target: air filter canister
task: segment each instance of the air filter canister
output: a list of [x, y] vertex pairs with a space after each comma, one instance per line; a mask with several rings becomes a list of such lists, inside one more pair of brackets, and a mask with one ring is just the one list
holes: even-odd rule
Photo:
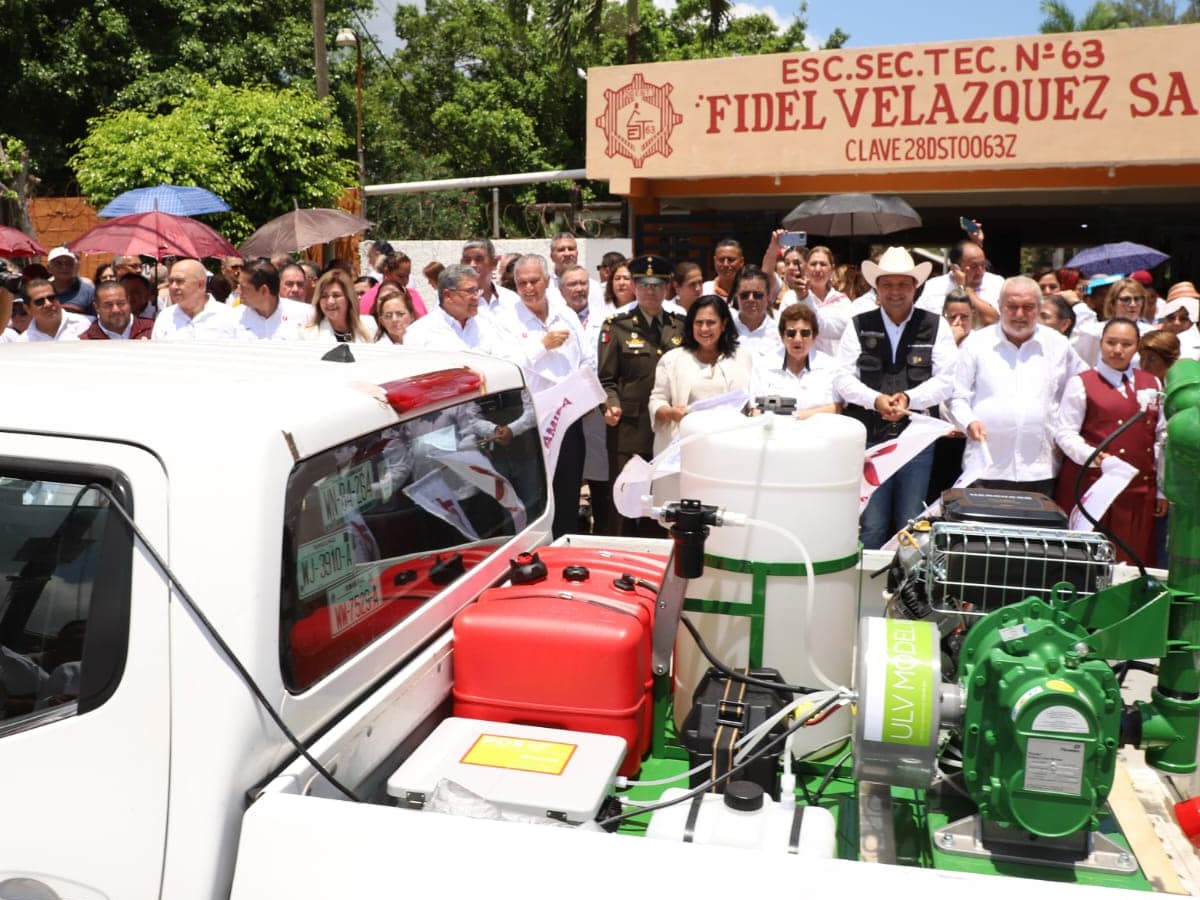
[[938, 629], [933, 622], [877, 618], [866, 618], [861, 622], [857, 677], [859, 700], [854, 731], [854, 777], [859, 780], [923, 789], [929, 787], [935, 775], [943, 689]]

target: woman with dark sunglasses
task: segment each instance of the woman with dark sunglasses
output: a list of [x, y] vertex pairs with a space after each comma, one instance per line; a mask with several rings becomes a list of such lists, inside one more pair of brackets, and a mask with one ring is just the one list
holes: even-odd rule
[[833, 378], [836, 367], [833, 358], [816, 351], [814, 346], [819, 330], [817, 314], [807, 304], [799, 303], [787, 307], [780, 312], [778, 327], [784, 349], [778, 363], [763, 373], [767, 395], [795, 399], [795, 417], [805, 419], [817, 413], [838, 413], [842, 409], [833, 391]]

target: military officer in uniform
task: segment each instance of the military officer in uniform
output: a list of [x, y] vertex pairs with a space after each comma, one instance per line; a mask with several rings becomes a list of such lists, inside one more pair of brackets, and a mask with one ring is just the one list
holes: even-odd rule
[[[636, 306], [609, 318], [602, 327], [598, 350], [599, 379], [606, 392], [604, 415], [611, 476], [615, 479], [634, 453], [648, 460], [652, 458], [654, 435], [648, 409], [648, 399], [653, 387], [657, 364], [661, 354], [682, 344], [684, 317], [662, 309], [672, 268], [670, 261], [660, 256], [644, 255], [632, 259], [628, 266], [635, 283]], [[619, 524], [620, 534], [634, 536], [660, 535], [661, 531], [652, 520], [623, 519]]]

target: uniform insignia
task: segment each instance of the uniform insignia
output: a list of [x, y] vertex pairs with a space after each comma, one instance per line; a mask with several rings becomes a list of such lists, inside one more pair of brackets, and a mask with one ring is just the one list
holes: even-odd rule
[[634, 333], [630, 337], [626, 342], [626, 348], [633, 350], [637, 350], [641, 349], [645, 346], [645, 342]]
[[682, 337], [679, 335], [673, 335], [670, 340], [670, 342], [673, 346], [677, 346], [681, 345], [682, 341]]
[[868, 336], [864, 336], [863, 343], [864, 348], [874, 350], [878, 345], [878, 340], [875, 336], [872, 335]]

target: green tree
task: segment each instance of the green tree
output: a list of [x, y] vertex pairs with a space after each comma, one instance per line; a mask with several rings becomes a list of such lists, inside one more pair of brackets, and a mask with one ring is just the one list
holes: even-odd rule
[[[646, 58], [640, 47], [642, 27], [642, 12], [638, 0], [624, 0], [622, 17], [609, 16], [612, 4], [603, 0], [551, 0], [545, 15], [553, 44], [561, 57], [567, 57], [582, 43], [588, 43], [588, 36], [597, 35], [603, 23], [619, 22], [625, 45], [625, 63], [633, 63]], [[704, 30], [709, 37], [715, 37], [729, 21], [733, 4], [727, 0], [682, 0], [689, 9], [688, 15], [704, 19]]]
[[1118, 28], [1167, 25], [1196, 20], [1200, 5], [1196, 0], [1191, 0], [1184, 12], [1180, 14], [1175, 3], [1168, 0], [1098, 0], [1089, 7], [1081, 18], [1077, 18], [1062, 0], [1042, 0], [1041, 7], [1043, 18], [1040, 28], [1042, 33], [1063, 33], [1079, 31], [1108, 30]]
[[[51, 189], [66, 190], [72, 178], [67, 162], [73, 144], [85, 134], [87, 121], [113, 108], [157, 112], [169, 107], [178, 93], [197, 75], [214, 84], [287, 86], [313, 82], [313, 51], [310, 3], [306, 0], [87, 0], [8, 0], [0, 17], [0, 43], [6, 62], [5, 107], [10, 113], [5, 127], [28, 146], [34, 167]], [[326, 0], [330, 43], [338, 25], [348, 22], [353, 12], [369, 10], [372, 0]]]
[[125, 189], [162, 182], [203, 185], [223, 197], [233, 210], [216, 222], [229, 239], [238, 240], [268, 219], [299, 206], [324, 206], [335, 202], [346, 186], [356, 183], [356, 165], [351, 156], [349, 140], [329, 101], [318, 101], [312, 92], [302, 88], [276, 89], [237, 88], [195, 80], [188, 85], [188, 93], [166, 112], [119, 111], [94, 118], [71, 161], [85, 197], [99, 207]]
[[[396, 31], [403, 44], [386, 67], [371, 59], [365, 82], [364, 140], [369, 183], [407, 181], [583, 167], [585, 154], [586, 82], [576, 70], [624, 62], [629, 9], [624, 0], [603, 5], [599, 29], [572, 43], [565, 58], [556, 47], [550, 14], [555, 0], [531, 0], [514, 8], [485, 0], [428, 0], [423, 10], [405, 4], [396, 10]], [[804, 23], [797, 19], [781, 32], [765, 15], [730, 18], [712, 35], [706, 27], [713, 10], [702, 0], [681, 0], [670, 13], [645, 0], [638, 11], [641, 57], [647, 60], [676, 60], [799, 50], [805, 45]], [[459, 237], [488, 228], [491, 191], [479, 193], [469, 215], [458, 194], [444, 202], [454, 217], [434, 218], [412, 198], [371, 199], [367, 216], [373, 219], [395, 216], [432, 223], [441, 238]], [[604, 185], [560, 183], [502, 189], [501, 205], [510, 228], [523, 233], [531, 227], [523, 205], [538, 202], [578, 202], [603, 194]], [[344, 110], [353, 111], [353, 77], [348, 56], [335, 60], [335, 89]]]

